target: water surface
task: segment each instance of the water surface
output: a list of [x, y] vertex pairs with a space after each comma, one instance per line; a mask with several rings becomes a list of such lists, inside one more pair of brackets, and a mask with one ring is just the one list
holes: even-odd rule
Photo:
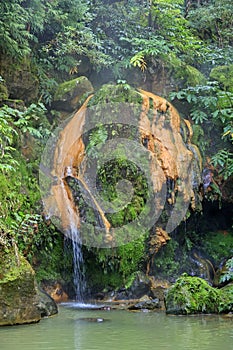
[[[131, 312], [120, 310], [112, 310], [110, 311], [91, 309], [92, 310], [80, 309], [74, 304], [70, 304], [59, 306], [59, 314], [51, 318], [45, 319], [38, 324], [8, 327], [0, 327], [0, 349], [5, 350], [123, 350], [147, 350], [152, 349], [175, 350], [233, 350], [233, 319], [220, 316], [211, 315], [201, 316], [168, 316], [161, 312]], [[88, 322], [85, 318], [102, 318], [107, 321], [102, 322]]]

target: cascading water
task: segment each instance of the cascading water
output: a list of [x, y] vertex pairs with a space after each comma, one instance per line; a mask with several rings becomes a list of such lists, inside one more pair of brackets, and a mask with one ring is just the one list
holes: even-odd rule
[[[69, 224], [66, 229], [67, 236], [71, 239], [73, 254], [73, 280], [75, 296], [75, 300], [80, 303], [84, 303], [84, 298], [86, 286], [85, 277], [84, 264], [82, 250], [82, 243], [78, 228], [76, 207], [71, 204], [70, 200], [70, 195], [67, 196], [68, 185], [65, 179], [61, 184], [63, 195], [64, 204], [66, 205], [66, 219]], [[69, 176], [73, 175], [69, 172]], [[69, 201], [65, 200], [68, 199]]]
[[76, 227], [72, 227], [70, 237], [72, 241], [73, 255], [73, 279], [75, 295], [75, 300], [79, 302], [80, 303], [84, 303], [84, 299], [86, 287], [85, 275], [84, 266], [83, 256], [81, 247], [82, 247], [81, 241], [78, 230]]

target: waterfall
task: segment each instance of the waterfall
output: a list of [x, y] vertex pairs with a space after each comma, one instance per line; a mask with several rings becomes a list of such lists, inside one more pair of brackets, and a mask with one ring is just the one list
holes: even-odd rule
[[75, 300], [81, 303], [84, 303], [84, 299], [86, 287], [85, 275], [84, 266], [83, 256], [81, 246], [82, 248], [82, 245], [78, 230], [76, 227], [71, 227], [70, 237], [72, 241], [73, 257], [73, 279], [75, 296]]
[[62, 190], [62, 201], [65, 208], [63, 211], [63, 215], [66, 216], [67, 225], [66, 228], [66, 235], [71, 239], [73, 254], [73, 280], [75, 296], [75, 300], [81, 303], [85, 302], [84, 301], [84, 297], [86, 286], [85, 277], [84, 264], [82, 250], [82, 241], [80, 235], [79, 228], [79, 218], [77, 210], [71, 195], [71, 191], [68, 186], [66, 180], [63, 180], [60, 185]]

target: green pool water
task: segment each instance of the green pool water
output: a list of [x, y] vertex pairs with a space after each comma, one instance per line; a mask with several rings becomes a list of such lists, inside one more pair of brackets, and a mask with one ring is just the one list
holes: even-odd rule
[[[233, 319], [220, 316], [211, 315], [199, 316], [168, 316], [161, 312], [131, 312], [120, 310], [102, 311], [96, 310], [83, 310], [76, 307], [73, 303], [59, 306], [59, 313], [57, 316], [42, 320], [39, 324], [8, 327], [4, 327], [0, 328], [0, 350], [7, 350], [116, 350], [146, 350], [153, 349], [182, 350], [186, 349], [193, 350], [233, 350]], [[105, 322], [90, 322], [85, 318], [104, 318]]]

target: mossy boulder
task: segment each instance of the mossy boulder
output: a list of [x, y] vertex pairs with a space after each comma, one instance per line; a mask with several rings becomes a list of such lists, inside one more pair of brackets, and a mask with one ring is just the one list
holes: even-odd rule
[[80, 105], [80, 101], [83, 95], [88, 95], [88, 94], [93, 92], [93, 87], [91, 83], [85, 76], [81, 76], [72, 80], [70, 80], [60, 84], [57, 89], [54, 96], [54, 100], [52, 104], [52, 107], [56, 110], [63, 111], [72, 112], [77, 109]]
[[224, 313], [233, 312], [233, 282], [232, 282], [227, 285], [219, 290], [220, 296], [219, 308], [219, 312]]
[[220, 313], [220, 303], [222, 299], [219, 290], [212, 287], [204, 280], [198, 277], [194, 277], [184, 274], [179, 278], [177, 279], [176, 283], [169, 288], [165, 296], [165, 302], [166, 310], [167, 314], [178, 314], [185, 315], [189, 314], [208, 313]]
[[0, 326], [5, 325], [11, 325], [38, 322], [43, 316], [47, 316], [56, 313], [56, 306], [52, 307], [53, 301], [49, 300], [49, 306], [47, 299], [45, 303], [44, 295], [42, 296], [38, 294], [38, 289], [36, 284], [34, 271], [28, 262], [18, 252], [16, 246], [12, 246], [0, 245]]

